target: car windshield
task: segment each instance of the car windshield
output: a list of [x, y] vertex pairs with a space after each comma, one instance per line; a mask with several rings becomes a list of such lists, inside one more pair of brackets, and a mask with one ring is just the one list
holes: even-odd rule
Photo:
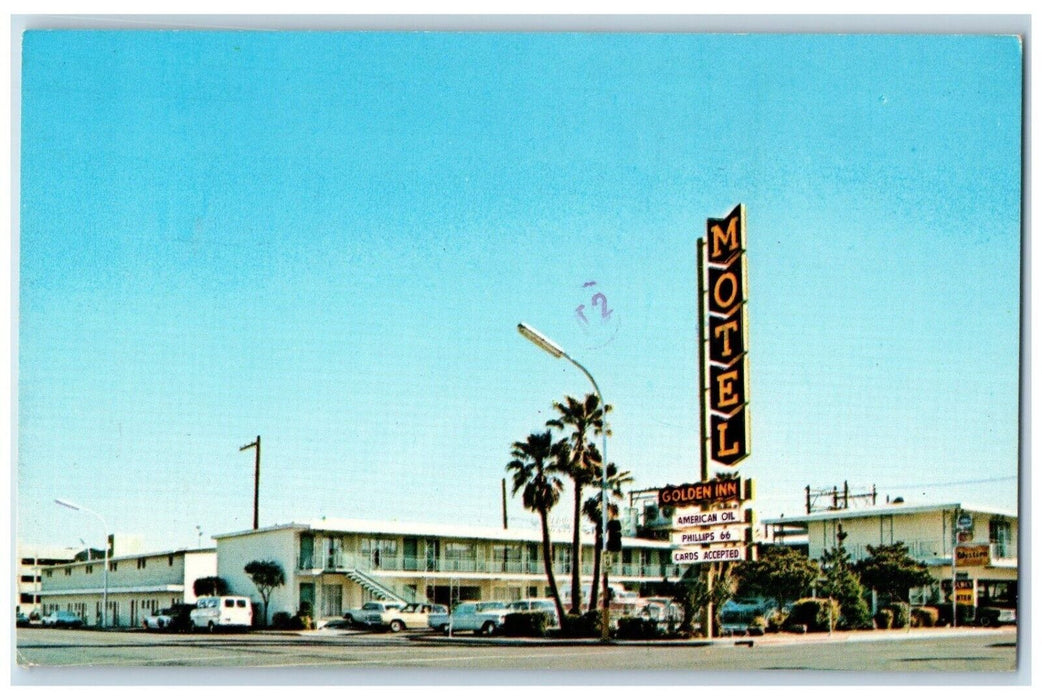
[[504, 609], [506, 605], [502, 602], [496, 601], [491, 601], [479, 604], [478, 604], [476, 609], [479, 611], [495, 610]]

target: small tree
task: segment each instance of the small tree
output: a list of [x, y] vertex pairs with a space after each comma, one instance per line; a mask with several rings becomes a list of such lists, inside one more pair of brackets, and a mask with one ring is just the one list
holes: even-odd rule
[[773, 601], [777, 607], [809, 595], [819, 575], [819, 569], [817, 564], [800, 551], [789, 547], [762, 547], [759, 560], [742, 562], [735, 565], [735, 576], [737, 580], [737, 593], [742, 596], [759, 597]]
[[897, 542], [891, 545], [867, 546], [869, 557], [858, 562], [855, 567], [862, 584], [887, 597], [889, 601], [897, 601], [908, 602], [909, 589], [933, 584], [934, 580], [927, 569], [926, 565], [912, 558], [903, 542]]
[[833, 549], [824, 551], [820, 562], [824, 580], [823, 591], [826, 596], [837, 601], [840, 609], [840, 620], [833, 621], [835, 625], [851, 629], [871, 628], [871, 615], [864, 598], [864, 588], [852, 569], [847, 552], [842, 544], [844, 538], [840, 538], [838, 546]]
[[227, 583], [223, 578], [215, 576], [210, 576], [197, 579], [193, 582], [193, 591], [196, 597], [227, 595], [229, 590]]
[[285, 584], [285, 575], [281, 565], [274, 561], [261, 561], [255, 560], [250, 562], [244, 567], [244, 571], [248, 574], [261, 595], [263, 603], [263, 620], [264, 626], [268, 625], [268, 606], [270, 595], [273, 589]]

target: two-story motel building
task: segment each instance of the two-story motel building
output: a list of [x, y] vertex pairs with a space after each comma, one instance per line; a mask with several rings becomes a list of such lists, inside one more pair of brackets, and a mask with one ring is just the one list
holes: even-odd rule
[[[1015, 599], [1018, 574], [1018, 519], [1015, 513], [975, 507], [958, 503], [915, 505], [904, 503], [889, 503], [858, 509], [838, 509], [764, 520], [767, 542], [805, 546], [810, 559], [819, 560], [825, 550], [836, 548], [840, 540], [854, 562], [869, 556], [868, 547], [902, 542], [908, 548], [910, 556], [925, 564], [938, 583], [928, 589], [913, 591], [912, 604], [923, 604], [949, 600], [950, 583], [954, 573], [957, 579], [972, 581], [973, 605], [982, 604], [983, 599], [997, 594], [1005, 596], [1007, 590]], [[953, 570], [954, 547], [960, 543], [965, 546], [976, 544], [986, 546], [987, 558], [971, 566], [958, 566]], [[960, 514], [968, 527], [958, 527]]]
[[[344, 612], [374, 598], [446, 603], [477, 599], [511, 600], [549, 595], [543, 562], [541, 536], [537, 530], [529, 530], [323, 518], [308, 522], [284, 524], [216, 536], [218, 576], [226, 580], [233, 592], [259, 598], [244, 568], [253, 559], [279, 562], [286, 576], [286, 585], [273, 589], [268, 615], [283, 611], [294, 615], [306, 601], [318, 620], [340, 618]], [[684, 569], [671, 563], [669, 541], [622, 538], [623, 551], [615, 554], [609, 573], [610, 582], [634, 589], [642, 583], [677, 579]], [[559, 588], [566, 588], [570, 581], [570, 532], [552, 534], [555, 574]], [[594, 538], [583, 537], [582, 568], [583, 584], [588, 586], [592, 577]]]
[[109, 625], [119, 627], [137, 627], [147, 615], [176, 603], [195, 603], [193, 584], [198, 579], [216, 575], [216, 551], [213, 547], [134, 554], [110, 558], [106, 585], [104, 558], [69, 562], [42, 567], [39, 586], [40, 611], [44, 615], [57, 610], [72, 610], [89, 626], [100, 625], [102, 620], [102, 600], [107, 597], [108, 611], [107, 620]]

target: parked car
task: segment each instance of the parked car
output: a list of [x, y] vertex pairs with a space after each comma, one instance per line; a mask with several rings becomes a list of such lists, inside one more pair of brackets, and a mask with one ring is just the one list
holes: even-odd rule
[[405, 603], [396, 601], [369, 601], [363, 604], [361, 608], [350, 609], [343, 614], [344, 620], [351, 625], [359, 625], [368, 626], [368, 619], [377, 619], [379, 615], [389, 610], [396, 610], [404, 607]]
[[501, 628], [505, 621], [506, 616], [512, 612], [503, 601], [491, 601], [487, 602], [460, 602], [450, 613], [430, 614], [429, 619], [430, 626], [436, 630], [443, 632], [471, 631], [477, 634], [491, 635]]
[[173, 632], [185, 632], [190, 631], [192, 627], [191, 612], [196, 609], [196, 605], [190, 604], [176, 604], [168, 608], [163, 609], [152, 615], [146, 616], [142, 623], [143, 628], [149, 630], [163, 630]]
[[[754, 598], [740, 598], [729, 600], [721, 606], [719, 616], [721, 633], [727, 635], [745, 636], [754, 627], [753, 622], [758, 617], [767, 617], [771, 609], [766, 601]], [[756, 627], [755, 635], [760, 628]]]
[[400, 607], [388, 606], [381, 612], [372, 611], [367, 614], [364, 621], [367, 626], [374, 629], [384, 629], [394, 632], [399, 632], [408, 628], [425, 628], [429, 626], [429, 614], [434, 613], [448, 613], [447, 606], [425, 603], [411, 603]]
[[248, 628], [252, 625], [253, 617], [252, 603], [248, 597], [240, 596], [211, 596], [199, 598], [195, 607], [189, 614], [193, 630], [203, 629], [214, 632], [222, 628]]
[[677, 625], [683, 620], [683, 608], [677, 603], [669, 598], [663, 597], [650, 597], [645, 599], [646, 603], [641, 613], [641, 617], [657, 622], [660, 626]]
[[30, 621], [28, 616], [21, 612], [16, 613], [16, 627], [26, 627], [30, 626]]
[[560, 628], [560, 623], [555, 605], [551, 599], [522, 599], [517, 601], [511, 602], [508, 606], [511, 612], [522, 611], [539, 611], [547, 613], [549, 619], [548, 628]]
[[43, 627], [64, 628], [79, 628], [83, 626], [83, 621], [76, 613], [66, 610], [59, 610], [48, 614], [42, 618]]

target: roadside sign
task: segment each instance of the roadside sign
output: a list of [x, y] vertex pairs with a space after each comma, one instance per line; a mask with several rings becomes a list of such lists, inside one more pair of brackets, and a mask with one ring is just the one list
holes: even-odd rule
[[972, 516], [968, 513], [961, 513], [957, 519], [957, 528], [960, 530], [967, 530], [971, 529], [973, 524], [973, 520]]
[[743, 525], [728, 527], [716, 527], [709, 529], [685, 530], [671, 532], [671, 541], [674, 546], [682, 547], [723, 543], [745, 542], [747, 528]]
[[955, 546], [955, 567], [962, 567], [986, 566], [990, 565], [990, 546], [987, 544], [965, 544]]
[[690, 564], [735, 561], [742, 561], [746, 559], [746, 546], [729, 546], [725, 548], [715, 547], [707, 548], [677, 549], [672, 551], [672, 564]]
[[668, 485], [659, 490], [658, 498], [660, 506], [672, 506], [679, 507], [742, 500], [741, 485], [740, 479], [718, 479], [712, 481], [684, 484], [677, 486]]
[[672, 529], [678, 530], [744, 523], [745, 513], [743, 509], [731, 509], [725, 510], [703, 511], [687, 508], [689, 509], [678, 509], [674, 514], [672, 520]]

